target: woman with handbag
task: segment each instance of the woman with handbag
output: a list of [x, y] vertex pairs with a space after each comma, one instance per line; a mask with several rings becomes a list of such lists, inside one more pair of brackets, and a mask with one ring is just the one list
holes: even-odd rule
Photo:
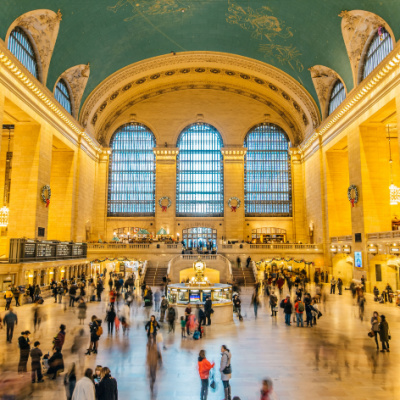
[[210, 370], [214, 367], [215, 363], [210, 363], [206, 358], [205, 350], [201, 350], [199, 354], [198, 361], [198, 369], [201, 381], [201, 385], [200, 400], [207, 400], [208, 393], [208, 389]]
[[371, 320], [371, 336], [372, 334], [375, 339], [375, 341], [377, 348], [378, 351], [379, 349], [378, 337], [379, 331], [379, 326], [380, 320], [378, 312], [374, 311]]
[[224, 400], [231, 400], [231, 387], [229, 381], [231, 378], [232, 371], [231, 364], [231, 353], [229, 349], [228, 349], [226, 345], [222, 345], [221, 348], [221, 360], [220, 367], [221, 379], [223, 384], [225, 396]]

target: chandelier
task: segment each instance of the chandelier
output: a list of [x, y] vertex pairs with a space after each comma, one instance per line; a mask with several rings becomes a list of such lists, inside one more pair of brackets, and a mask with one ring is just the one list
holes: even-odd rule
[[389, 129], [389, 125], [387, 125], [388, 136], [389, 146], [389, 156], [390, 171], [391, 183], [389, 187], [390, 197], [390, 205], [397, 205], [400, 201], [400, 188], [395, 185], [394, 186], [393, 179], [392, 162], [391, 147], [391, 139]]

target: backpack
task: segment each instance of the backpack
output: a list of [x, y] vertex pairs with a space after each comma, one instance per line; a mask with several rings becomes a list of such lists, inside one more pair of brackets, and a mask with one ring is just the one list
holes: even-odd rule
[[298, 311], [300, 312], [304, 312], [305, 309], [304, 304], [304, 303], [300, 301], [298, 304]]
[[103, 329], [101, 325], [98, 325], [98, 327], [96, 331], [96, 335], [100, 337], [103, 333]]
[[195, 340], [199, 340], [200, 338], [200, 331], [196, 330], [193, 335], [193, 339]]
[[284, 299], [283, 299], [280, 304], [280, 308], [284, 308], [285, 306], [284, 300], [285, 301]]

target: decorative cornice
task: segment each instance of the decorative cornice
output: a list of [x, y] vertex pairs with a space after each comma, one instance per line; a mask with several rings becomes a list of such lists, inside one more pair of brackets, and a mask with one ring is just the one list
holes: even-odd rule
[[96, 152], [101, 152], [101, 147], [97, 146], [96, 142], [75, 122], [68, 116], [66, 114], [57, 104], [59, 104], [52, 98], [43, 92], [47, 89], [42, 90], [34, 81], [37, 80], [30, 75], [30, 74], [12, 54], [7, 50], [0, 47], [0, 63], [17, 79], [38, 98], [41, 102], [67, 125]]
[[[293, 96], [293, 106], [299, 113], [301, 103], [304, 107], [303, 113], [305, 121], [310, 119], [314, 128], [319, 124], [318, 108], [309, 93], [294, 79], [282, 71], [267, 64], [241, 56], [230, 54], [211, 52], [185, 52], [174, 55], [159, 56], [130, 65], [113, 74], [105, 80], [89, 95], [82, 108], [80, 120], [85, 127], [97, 120], [96, 116], [98, 112], [104, 110], [108, 103], [117, 97], [121, 91], [128, 91], [149, 80], [153, 80], [174, 75], [178, 71], [182, 73], [195, 73], [202, 74], [209, 71], [214, 74], [222, 73], [247, 80], [252, 80], [261, 85], [272, 85], [276, 90], [278, 85], [284, 87], [281, 91], [288, 97]], [[255, 76], [249, 76], [250, 71]]]
[[247, 152], [247, 148], [239, 147], [224, 147], [220, 150], [223, 155], [225, 161], [230, 161], [243, 162], [245, 156]]
[[177, 156], [179, 153], [179, 148], [158, 147], [154, 148], [153, 147], [153, 152], [156, 157], [156, 161], [175, 161]]

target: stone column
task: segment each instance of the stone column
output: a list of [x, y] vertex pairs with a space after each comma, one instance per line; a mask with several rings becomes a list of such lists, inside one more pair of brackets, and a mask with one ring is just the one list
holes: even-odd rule
[[[159, 229], [163, 228], [171, 235], [177, 238], [177, 233], [180, 233], [180, 240], [182, 237], [182, 232], [178, 231], [175, 225], [176, 207], [176, 158], [179, 152], [179, 148], [154, 148], [154, 153], [156, 157], [156, 179], [155, 202], [155, 221], [154, 234], [156, 234]], [[164, 211], [159, 204], [159, 199], [163, 197], [168, 197], [172, 202], [171, 206]], [[168, 201], [166, 198], [162, 203], [163, 206], [168, 206]]]
[[45, 227], [45, 235], [39, 239], [47, 239], [48, 214], [49, 210], [41, 199], [41, 195], [42, 187], [50, 184], [50, 176], [52, 156], [52, 134], [46, 125], [26, 124], [19, 124], [15, 126], [13, 152], [13, 163], [11, 179], [10, 205], [9, 203], [10, 212], [8, 238], [17, 238], [21, 237], [34, 238], [38, 237], [38, 227]]
[[[224, 227], [225, 229], [224, 240], [247, 240], [244, 237], [245, 212], [244, 189], [244, 158], [247, 150], [242, 147], [225, 147], [221, 149], [223, 155], [224, 165]], [[236, 212], [227, 204], [232, 197], [237, 197], [240, 201], [240, 206], [238, 207], [237, 201], [232, 200], [231, 206], [236, 206]]]

